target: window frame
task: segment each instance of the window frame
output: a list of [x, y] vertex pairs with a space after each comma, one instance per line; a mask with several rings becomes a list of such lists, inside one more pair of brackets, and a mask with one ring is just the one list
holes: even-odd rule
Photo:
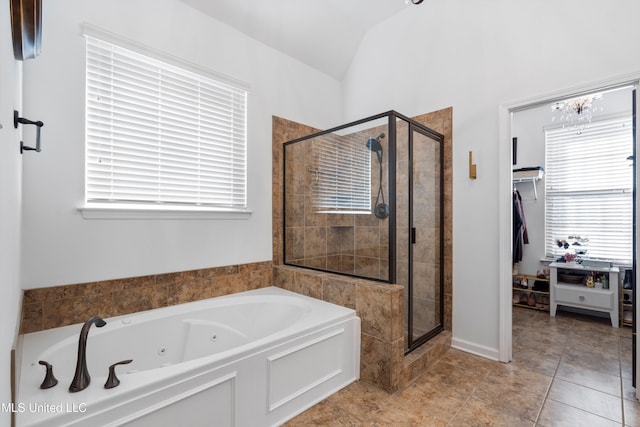
[[[88, 175], [87, 152], [89, 143], [85, 143], [85, 152], [83, 158], [85, 167], [84, 180], [84, 203], [78, 208], [84, 219], [218, 219], [248, 219], [253, 212], [248, 208], [248, 139], [244, 140], [245, 151], [244, 162], [244, 193], [245, 205], [241, 207], [221, 207], [209, 205], [158, 203], [133, 203], [88, 201], [87, 195]], [[146, 46], [111, 33], [89, 24], [82, 24], [82, 36], [94, 38], [134, 52], [173, 67], [177, 67], [202, 76], [234, 87], [249, 93], [249, 86], [245, 83], [180, 59]], [[247, 122], [245, 117], [245, 137], [246, 139]], [[248, 100], [245, 104], [245, 112], [248, 108]], [[86, 55], [86, 41], [84, 50]], [[85, 88], [87, 83], [83, 80]]]

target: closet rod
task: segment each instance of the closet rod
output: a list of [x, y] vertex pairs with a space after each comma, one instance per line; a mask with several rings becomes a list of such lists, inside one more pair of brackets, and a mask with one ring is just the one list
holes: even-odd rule
[[513, 179], [514, 188], [515, 190], [515, 184], [526, 182], [530, 181], [533, 185], [534, 195], [536, 201], [538, 197], [537, 192], [537, 187], [536, 182], [540, 179], [536, 177], [532, 177], [530, 178], [521, 178]]

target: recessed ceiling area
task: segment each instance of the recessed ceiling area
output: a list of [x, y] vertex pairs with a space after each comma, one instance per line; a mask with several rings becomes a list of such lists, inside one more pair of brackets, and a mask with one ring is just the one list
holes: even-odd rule
[[183, 2], [257, 40], [341, 81], [344, 76], [359, 45], [368, 29], [409, 7], [419, 7], [401, 0], [215, 0], [182, 0]]

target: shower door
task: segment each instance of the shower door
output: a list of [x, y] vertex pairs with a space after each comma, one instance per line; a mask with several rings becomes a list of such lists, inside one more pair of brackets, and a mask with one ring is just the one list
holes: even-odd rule
[[408, 332], [407, 337], [407, 352], [416, 348], [436, 334], [443, 330], [443, 232], [443, 172], [442, 168], [443, 160], [442, 139], [436, 134], [432, 135], [426, 130], [410, 124], [408, 131], [408, 177], [409, 206], [408, 213], [409, 233], [408, 253], [410, 261], [408, 265], [408, 290], [406, 298]]

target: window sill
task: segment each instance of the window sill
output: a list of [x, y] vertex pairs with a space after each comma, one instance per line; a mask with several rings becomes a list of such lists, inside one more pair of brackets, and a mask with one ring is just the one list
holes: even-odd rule
[[78, 209], [84, 219], [144, 219], [201, 220], [245, 220], [250, 218], [252, 211], [246, 210], [229, 210], [206, 208], [172, 207], [159, 207], [153, 206], [149, 207], [125, 205], [109, 206], [94, 206], [86, 205], [79, 208]]

